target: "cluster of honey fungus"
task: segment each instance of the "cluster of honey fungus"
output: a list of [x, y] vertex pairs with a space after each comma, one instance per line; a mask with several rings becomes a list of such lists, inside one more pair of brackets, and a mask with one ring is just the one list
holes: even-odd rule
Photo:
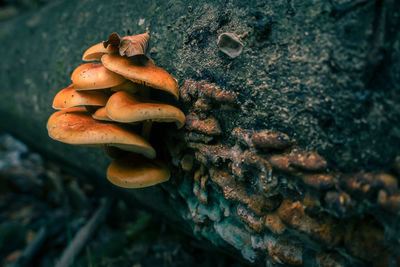
[[[75, 145], [97, 146], [104, 147], [106, 153], [115, 159], [108, 168], [107, 177], [110, 182], [118, 186], [129, 188], [139, 188], [154, 185], [168, 180], [170, 175], [167, 165], [156, 158], [156, 151], [148, 141], [152, 122], [175, 122], [179, 129], [185, 124], [185, 116], [182, 111], [174, 106], [150, 100], [150, 92], [154, 89], [165, 91], [179, 99], [179, 88], [175, 79], [162, 68], [155, 66], [154, 62], [145, 56], [150, 36], [146, 33], [133, 36], [120, 37], [117, 33], [112, 33], [107, 41], [94, 45], [87, 50], [82, 57], [83, 61], [102, 61], [88, 63], [81, 65], [74, 70], [71, 77], [72, 85], [62, 90], [54, 97], [53, 108], [59, 110], [50, 116], [47, 126], [49, 136], [58, 141]], [[134, 132], [132, 124], [139, 124], [140, 134]]]

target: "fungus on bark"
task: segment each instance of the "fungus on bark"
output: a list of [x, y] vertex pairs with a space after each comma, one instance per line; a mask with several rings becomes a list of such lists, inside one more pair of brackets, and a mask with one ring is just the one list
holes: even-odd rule
[[151, 102], [144, 100], [139, 97], [123, 91], [121, 91], [112, 95], [108, 101], [106, 107], [105, 106], [107, 116], [111, 119], [119, 122], [128, 123], [146, 121], [169, 122], [175, 122], [178, 128], [181, 128], [185, 122], [185, 116], [181, 110], [171, 105], [164, 104], [155, 102]]
[[92, 114], [92, 118], [97, 119], [95, 120], [108, 121], [114, 121], [107, 116], [105, 107], [102, 107], [98, 109]]
[[105, 106], [108, 99], [108, 96], [104, 92], [96, 90], [97, 91], [76, 91], [73, 84], [66, 88], [65, 88], [58, 92], [53, 101], [52, 107], [58, 110], [78, 106]]
[[101, 59], [103, 64], [105, 68], [122, 76], [130, 80], [135, 83], [141, 84], [160, 90], [165, 91], [173, 95], [177, 100], [179, 97], [179, 88], [176, 81], [168, 72], [161, 68], [154, 65], [151, 61], [146, 58], [142, 57], [129, 58], [123, 57], [113, 54], [104, 54]]
[[155, 158], [156, 153], [153, 147], [142, 137], [132, 132], [123, 126], [110, 123], [104, 123], [93, 119], [84, 107], [74, 107], [58, 111], [51, 115], [47, 124], [47, 129], [50, 137], [55, 140], [69, 144], [78, 145], [102, 145], [106, 144], [117, 147], [124, 150], [141, 154], [149, 158]]
[[115, 47], [109, 46], [106, 48], [104, 47], [103, 43], [99, 43], [95, 45], [94, 45], [86, 50], [83, 55], [82, 58], [83, 61], [91, 61], [100, 60], [102, 55], [110, 53], [116, 53], [117, 51], [117, 49]]
[[[104, 147], [104, 152], [116, 160], [108, 167], [107, 177], [112, 183], [118, 186], [130, 188], [137, 188], [151, 186], [168, 180], [170, 175], [167, 165], [156, 158], [156, 152], [147, 140], [149, 136], [152, 121], [169, 122], [175, 122], [179, 129], [185, 124], [185, 116], [182, 111], [171, 105], [160, 103], [150, 100], [150, 89], [152, 88], [168, 92], [178, 99], [179, 93], [177, 82], [169, 73], [159, 67], [155, 66], [154, 62], [145, 55], [148, 45], [149, 37], [148, 33], [132, 36], [121, 37], [113, 32], [106, 41], [95, 45], [86, 50], [82, 57], [83, 61], [101, 60], [103, 62], [95, 62], [83, 64], [74, 70], [71, 77], [73, 84], [57, 94], [53, 102], [53, 108], [62, 110], [56, 112], [48, 119], [47, 128], [50, 137], [61, 142], [78, 145], [100, 146]], [[126, 126], [120, 123], [130, 123], [143, 122], [142, 136], [133, 132], [132, 127]]]
[[159, 160], [150, 160], [141, 156], [130, 153], [127, 155], [119, 158], [109, 165], [107, 172], [107, 177], [110, 182], [118, 186], [126, 188], [139, 188], [151, 186], [168, 180], [170, 176], [170, 172], [165, 164]]
[[86, 63], [81, 65], [74, 70], [72, 74], [71, 79], [73, 83], [76, 90], [86, 90], [103, 89], [108, 88], [119, 85], [125, 82], [127, 80], [119, 75], [107, 69], [100, 63]]

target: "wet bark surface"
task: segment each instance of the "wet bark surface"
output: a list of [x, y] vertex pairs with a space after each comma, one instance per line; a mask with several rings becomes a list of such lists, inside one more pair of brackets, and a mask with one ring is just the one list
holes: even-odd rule
[[[150, 1], [146, 3], [120, 0], [111, 2], [87, 1], [57, 1], [38, 11], [25, 14], [0, 24], [0, 38], [3, 44], [0, 76], [2, 83], [0, 106], [1, 126], [49, 155], [88, 172], [95, 182], [107, 188], [107, 183], [98, 178], [103, 177], [109, 160], [99, 151], [60, 144], [49, 139], [45, 128], [54, 95], [70, 84], [70, 73], [81, 64], [81, 56], [86, 48], [107, 38], [111, 32], [118, 32], [121, 36], [142, 33], [149, 27], [151, 39], [148, 53], [154, 61], [178, 79], [181, 90], [180, 106], [188, 117], [187, 129], [179, 132], [166, 124], [154, 128], [153, 141], [158, 153], [168, 160], [172, 173], [171, 183], [151, 189], [124, 192], [180, 222], [184, 221], [196, 235], [221, 247], [235, 247], [248, 261], [291, 264], [368, 263], [395, 262], [399, 244], [395, 237], [398, 232], [396, 225], [400, 200], [398, 187], [400, 136], [400, 33], [399, 4], [390, 0], [364, 1], [222, 1]], [[217, 38], [223, 32], [235, 33], [243, 44], [243, 52], [233, 60], [218, 49]]]

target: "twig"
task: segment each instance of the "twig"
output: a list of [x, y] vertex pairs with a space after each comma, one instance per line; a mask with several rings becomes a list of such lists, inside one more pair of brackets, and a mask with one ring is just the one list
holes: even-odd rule
[[56, 267], [66, 267], [70, 266], [74, 261], [76, 257], [80, 252], [90, 237], [97, 228], [103, 221], [108, 213], [111, 207], [112, 201], [107, 198], [102, 203], [95, 213], [87, 223], [77, 232], [72, 241], [69, 245], [64, 251], [60, 259], [56, 265]]
[[7, 266], [10, 267], [19, 267], [26, 266], [33, 261], [32, 260], [32, 259], [38, 250], [39, 250], [47, 236], [48, 231], [47, 231], [46, 227], [42, 227], [36, 235], [34, 239], [28, 244], [20, 256], [16, 261], [9, 265]]

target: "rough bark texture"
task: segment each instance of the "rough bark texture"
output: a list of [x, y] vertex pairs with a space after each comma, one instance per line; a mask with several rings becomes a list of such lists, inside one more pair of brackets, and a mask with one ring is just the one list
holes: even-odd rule
[[[399, 265], [399, 226], [400, 192], [398, 186], [400, 171], [400, 60], [399, 4], [392, 0], [360, 1], [311, 0], [305, 1], [155, 1], [57, 1], [37, 12], [0, 24], [1, 58], [1, 92], [0, 105], [1, 127], [15, 134], [38, 149], [90, 173], [96, 183], [111, 190], [117, 190], [103, 180], [108, 161], [101, 151], [70, 146], [54, 142], [48, 138], [45, 125], [51, 113], [51, 103], [55, 94], [70, 83], [70, 73], [80, 64], [83, 51], [90, 46], [103, 40], [113, 31], [122, 35], [143, 33], [148, 26], [151, 34], [150, 57], [160, 66], [177, 78], [182, 89], [180, 105], [188, 117], [187, 129], [179, 132], [166, 124], [153, 129], [153, 142], [161, 156], [168, 160], [172, 173], [171, 182], [150, 189], [124, 191], [124, 197], [132, 197], [182, 225], [189, 225], [195, 235], [220, 247], [240, 251], [246, 260], [256, 263], [330, 266], [356, 264]], [[218, 34], [229, 31], [240, 36], [244, 46], [242, 54], [234, 60], [220, 52], [217, 45]]]

